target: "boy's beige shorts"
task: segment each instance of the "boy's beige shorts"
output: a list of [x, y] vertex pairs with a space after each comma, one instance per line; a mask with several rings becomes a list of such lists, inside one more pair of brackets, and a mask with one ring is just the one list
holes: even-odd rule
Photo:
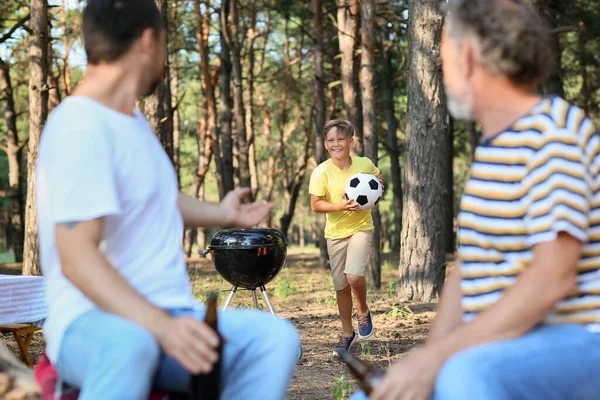
[[348, 284], [346, 274], [364, 276], [365, 269], [370, 261], [373, 233], [372, 229], [367, 231], [359, 231], [347, 238], [339, 239], [327, 239], [327, 245], [330, 262], [330, 266], [335, 290], [338, 291], [345, 289]]

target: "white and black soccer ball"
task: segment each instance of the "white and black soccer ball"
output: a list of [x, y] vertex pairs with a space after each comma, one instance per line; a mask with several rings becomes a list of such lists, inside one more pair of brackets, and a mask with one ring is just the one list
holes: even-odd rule
[[360, 210], [366, 210], [371, 209], [376, 206], [382, 196], [383, 189], [381, 183], [377, 177], [371, 174], [365, 173], [357, 173], [350, 177], [345, 188], [345, 194], [348, 199], [351, 199], [358, 203]]

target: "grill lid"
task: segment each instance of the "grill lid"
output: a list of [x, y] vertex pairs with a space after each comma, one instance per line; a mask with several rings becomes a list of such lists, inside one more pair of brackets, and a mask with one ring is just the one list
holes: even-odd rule
[[211, 250], [222, 249], [253, 249], [272, 246], [287, 247], [287, 242], [285, 236], [278, 230], [270, 228], [254, 228], [252, 229], [232, 229], [222, 230], [216, 233], [213, 237], [208, 248]]

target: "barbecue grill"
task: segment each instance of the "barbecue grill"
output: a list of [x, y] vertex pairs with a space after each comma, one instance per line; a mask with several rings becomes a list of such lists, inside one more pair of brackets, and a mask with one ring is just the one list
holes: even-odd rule
[[[283, 267], [287, 254], [287, 240], [281, 231], [270, 228], [255, 228], [251, 229], [228, 229], [217, 232], [213, 237], [207, 249], [199, 249], [198, 254], [202, 255], [211, 254], [213, 263], [217, 272], [232, 286], [223, 309], [228, 307], [239, 288], [252, 291], [254, 307], [259, 309], [256, 288], [260, 289], [271, 314], [276, 317], [273, 307], [266, 290], [265, 285], [272, 281]], [[298, 361], [302, 356], [302, 346], [299, 346]]]
[[258, 308], [256, 289], [260, 288], [271, 313], [275, 317], [274, 309], [264, 286], [274, 279], [283, 266], [287, 253], [287, 242], [285, 236], [279, 230], [268, 228], [255, 228], [253, 229], [228, 229], [217, 232], [213, 237], [207, 249], [198, 249], [200, 255], [211, 254], [217, 272], [228, 282], [233, 285], [223, 308], [227, 308], [239, 288], [250, 290], [253, 294], [254, 307]]

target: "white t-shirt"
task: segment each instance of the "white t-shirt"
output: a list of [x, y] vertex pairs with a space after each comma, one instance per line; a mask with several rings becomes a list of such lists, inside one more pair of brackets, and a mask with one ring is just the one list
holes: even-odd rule
[[178, 187], [175, 171], [163, 148], [141, 113], [131, 117], [111, 109], [89, 98], [72, 96], [66, 99], [51, 114], [41, 136], [37, 163], [36, 194], [42, 272], [47, 278], [48, 315], [44, 327], [47, 346], [46, 351], [51, 361], [56, 363], [64, 332], [77, 317], [96, 306], [63, 276], [55, 244], [54, 225], [58, 223], [89, 220], [104, 216], [105, 224], [101, 249], [111, 263], [136, 289], [152, 303], [163, 308], [192, 307], [194, 302], [181, 246], [182, 218], [177, 205]]

